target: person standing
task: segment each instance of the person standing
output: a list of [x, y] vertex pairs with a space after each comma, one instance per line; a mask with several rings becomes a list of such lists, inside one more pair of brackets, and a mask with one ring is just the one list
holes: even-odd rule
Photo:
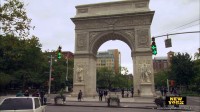
[[124, 88], [122, 88], [121, 95], [122, 93], [122, 98], [124, 98]]
[[167, 92], [167, 88], [164, 88], [163, 92], [164, 90], [164, 96], [166, 96], [168, 91]]
[[42, 90], [41, 89], [40, 94], [41, 104], [44, 105], [44, 98], [45, 92]]
[[134, 91], [132, 87], [131, 89], [131, 97], [133, 97], [133, 92], [134, 94], [133, 90]]
[[160, 89], [161, 95], [164, 96], [164, 88], [163, 85]]
[[29, 94], [29, 90], [27, 89], [24, 94], [24, 96], [27, 96], [28, 98]]
[[99, 101], [102, 101], [103, 93], [100, 89], [99, 94]]
[[78, 94], [78, 101], [81, 101], [82, 97], [82, 91], [80, 90]]

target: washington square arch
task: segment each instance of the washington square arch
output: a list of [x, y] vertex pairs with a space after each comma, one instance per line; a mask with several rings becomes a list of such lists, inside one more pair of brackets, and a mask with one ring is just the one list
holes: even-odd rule
[[100, 46], [107, 41], [112, 40], [120, 40], [127, 44], [130, 47], [133, 66], [134, 79], [134, 95], [138, 95], [138, 90], [140, 90], [140, 96], [154, 96], [155, 92], [154, 85], [153, 66], [152, 61], [151, 40], [150, 29], [151, 23], [154, 15], [154, 11], [150, 11], [149, 6], [149, 0], [123, 0], [121, 1], [107, 2], [103, 3], [83, 5], [76, 6], [76, 14], [74, 18], [71, 18], [75, 26], [75, 43], [74, 64], [73, 87], [73, 91], [72, 96], [77, 96], [79, 90], [83, 90], [84, 96], [93, 96], [97, 95], [96, 86], [96, 58], [97, 52]]

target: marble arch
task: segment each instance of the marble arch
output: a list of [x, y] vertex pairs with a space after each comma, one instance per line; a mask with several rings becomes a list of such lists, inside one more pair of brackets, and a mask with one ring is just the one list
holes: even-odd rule
[[72, 95], [76, 97], [80, 89], [82, 90], [85, 96], [93, 96], [97, 95], [96, 88], [96, 55], [99, 48], [103, 43], [109, 40], [120, 40], [126, 43], [130, 47], [132, 60], [134, 67], [133, 66], [134, 80], [134, 95], [137, 96], [138, 94], [138, 89], [140, 92], [140, 96], [153, 96], [155, 92], [154, 87], [154, 82], [153, 69], [151, 47], [150, 45], [151, 41], [150, 28], [152, 20], [154, 15], [154, 11], [150, 11], [149, 6], [149, 0], [122, 0], [124, 1], [107, 2], [103, 3], [82, 5], [76, 6], [76, 14], [74, 18], [71, 18], [75, 26], [75, 43], [74, 64], [73, 87], [73, 91]]

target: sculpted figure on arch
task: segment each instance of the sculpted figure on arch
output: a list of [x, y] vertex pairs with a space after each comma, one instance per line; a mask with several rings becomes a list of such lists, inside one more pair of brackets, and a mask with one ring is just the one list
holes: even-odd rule
[[77, 73], [77, 78], [78, 82], [84, 81], [83, 80], [83, 67], [81, 67], [80, 65], [76, 67], [78, 68], [76, 69]]
[[146, 83], [150, 83], [151, 81], [151, 73], [150, 68], [148, 68], [147, 64], [143, 64], [143, 66], [142, 64], [140, 70], [141, 68], [141, 78], [140, 76], [141, 82]]

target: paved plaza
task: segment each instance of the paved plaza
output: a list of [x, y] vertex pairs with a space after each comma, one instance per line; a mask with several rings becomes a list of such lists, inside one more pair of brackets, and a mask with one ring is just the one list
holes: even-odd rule
[[[69, 108], [70, 112], [77, 112], [79, 108], [80, 109], [82, 110], [79, 112], [99, 112], [103, 111], [108, 112], [119, 112], [123, 110], [126, 110], [123, 112], [130, 112], [134, 110], [134, 111], [139, 112], [146, 112], [148, 109], [148, 112], [161, 112], [165, 111], [170, 112], [200, 112], [200, 97], [188, 97], [188, 105], [181, 105], [180, 108], [173, 108], [175, 107], [167, 108], [157, 108], [157, 107], [154, 102], [154, 98], [137, 97], [121, 98], [121, 96], [119, 96], [120, 100], [120, 107], [109, 107], [108, 108], [107, 103], [105, 98], [103, 98], [103, 101], [99, 101], [99, 97], [98, 96], [94, 97], [83, 97], [82, 101], [80, 102], [78, 102], [77, 97], [73, 97], [69, 95], [66, 95], [66, 101], [63, 103], [61, 99], [59, 100], [57, 105], [54, 104], [54, 97], [57, 95], [55, 94], [51, 94], [49, 99], [48, 100], [47, 108], [47, 112], [56, 112], [51, 110], [54, 110], [59, 109], [60, 111], [58, 112], [65, 112], [66, 108], [68, 110]], [[0, 96], [0, 102], [3, 98], [7, 97], [11, 97], [16, 95], [8, 95], [6, 96]], [[90, 111], [86, 110], [89, 109], [90, 109]]]

